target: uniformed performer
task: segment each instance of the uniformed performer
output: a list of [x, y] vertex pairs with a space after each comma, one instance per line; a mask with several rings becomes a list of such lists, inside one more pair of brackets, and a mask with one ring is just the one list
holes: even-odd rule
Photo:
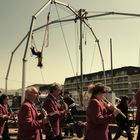
[[88, 104], [87, 113], [87, 129], [86, 134], [84, 140], [108, 140], [108, 124], [114, 121], [116, 116], [118, 115], [120, 111], [119, 109], [116, 109], [112, 112], [114, 113], [108, 114], [107, 112], [107, 108], [105, 104], [101, 101], [104, 99], [104, 94], [107, 92], [105, 86], [101, 83], [95, 83], [97, 84], [93, 84], [89, 85], [88, 90], [89, 93], [91, 93], [91, 97]]

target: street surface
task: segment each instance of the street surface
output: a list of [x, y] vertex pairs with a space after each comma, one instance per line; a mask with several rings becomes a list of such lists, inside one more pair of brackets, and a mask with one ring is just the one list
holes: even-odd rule
[[[66, 140], [83, 140], [83, 138], [78, 138], [77, 139], [76, 134], [74, 134], [74, 137], [68, 137], [63, 139]], [[134, 136], [133, 140], [136, 140], [137, 132], [137, 128], [136, 126], [134, 131], [131, 132], [135, 135]], [[17, 129], [10, 129], [10, 133], [17, 133]], [[127, 140], [127, 137], [121, 136], [119, 140]], [[11, 140], [16, 140], [16, 136], [11, 136], [11, 138], [10, 136]], [[112, 134], [112, 136], [113, 138], [115, 134]], [[45, 140], [45, 138], [43, 135], [43, 139]], [[3, 140], [1, 138], [0, 136], [0, 140]], [[125, 133], [124, 134], [125, 136]]]

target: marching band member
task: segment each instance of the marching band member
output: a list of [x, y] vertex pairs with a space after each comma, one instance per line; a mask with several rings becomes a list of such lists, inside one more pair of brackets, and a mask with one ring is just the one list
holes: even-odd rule
[[140, 140], [140, 89], [138, 89], [137, 91], [136, 89], [136, 93], [134, 97], [135, 97], [135, 100], [137, 108], [136, 117], [136, 123], [138, 126], [137, 140]]
[[50, 127], [48, 124], [44, 126], [43, 132], [46, 136], [46, 140], [62, 140], [61, 130], [60, 125], [60, 120], [62, 116], [64, 116], [67, 110], [67, 109], [66, 105], [65, 108], [62, 109], [59, 104], [57, 99], [59, 96], [61, 92], [61, 86], [57, 83], [55, 83], [50, 86], [49, 91], [50, 92], [48, 96], [47, 96], [45, 101], [43, 105], [43, 108], [47, 111], [49, 115], [48, 116], [50, 124]]
[[107, 114], [107, 108], [102, 101], [104, 99], [104, 95], [107, 91], [106, 92], [106, 87], [101, 83], [97, 83], [95, 84], [91, 84], [88, 88], [88, 92], [91, 93], [91, 98], [90, 98], [87, 110], [87, 129], [86, 134], [84, 140], [108, 140], [108, 124], [114, 121], [116, 116], [120, 113], [120, 110], [116, 108], [117, 109], [114, 109], [113, 113], [109, 114]]
[[44, 124], [48, 123], [48, 122], [47, 118], [40, 115], [39, 116], [35, 107], [35, 103], [38, 97], [39, 97], [39, 93], [37, 89], [34, 87], [28, 87], [25, 92], [25, 100], [21, 106], [18, 115], [18, 131], [17, 140], [41, 140], [42, 136], [40, 131]]
[[8, 123], [8, 119], [10, 118], [10, 114], [8, 110], [8, 101], [9, 97], [7, 95], [3, 94], [2, 94], [0, 98], [0, 135], [2, 135], [2, 139], [5, 140], [10, 140], [9, 134]]

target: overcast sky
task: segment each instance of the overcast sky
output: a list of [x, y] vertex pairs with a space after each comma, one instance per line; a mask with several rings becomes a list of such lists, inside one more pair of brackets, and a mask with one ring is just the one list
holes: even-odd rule
[[[63, 85], [65, 77], [72, 77], [77, 71], [80, 75], [79, 68], [79, 55], [78, 51], [79, 45], [79, 21], [75, 22], [70, 22], [61, 24], [57, 24], [49, 26], [49, 44], [48, 48], [44, 48], [43, 55], [43, 67], [40, 71], [40, 68], [35, 65], [37, 65], [37, 61], [36, 57], [32, 56], [30, 50], [31, 43], [29, 46], [27, 55], [26, 80], [26, 85], [38, 83], [46, 83], [59, 82]], [[115, 15], [107, 16], [89, 19], [87, 22], [92, 27], [94, 32], [98, 39], [99, 39], [104, 59], [105, 67], [106, 70], [110, 69], [110, 54], [109, 41], [112, 37], [113, 45], [113, 67], [118, 68], [124, 66], [138, 66], [139, 51], [140, 45], [140, 17], [121, 16]], [[10, 58], [12, 52], [27, 33], [29, 30], [32, 16], [48, 1], [42, 0], [0, 0], [0, 66], [0, 88], [5, 88], [5, 78]], [[81, 8], [88, 10], [88, 15], [92, 15], [99, 14], [106, 12], [112, 12], [135, 13], [140, 14], [140, 0], [116, 0], [118, 1], [110, 0], [63, 0], [62, 2], [70, 5], [73, 9], [78, 10]], [[101, 71], [102, 69], [102, 65], [97, 44], [96, 43], [89, 30], [83, 25], [83, 71], [86, 75], [86, 73]], [[22, 60], [24, 53], [25, 49], [26, 39], [23, 43], [15, 53], [13, 59], [8, 79], [8, 89], [13, 89], [20, 88], [22, 79]], [[72, 18], [76, 17], [69, 10], [59, 5], [52, 4], [51, 7], [49, 6], [37, 17], [34, 28], [36, 28], [46, 24], [46, 21], [49, 9], [50, 9], [50, 21], [56, 20], [63, 17]], [[38, 50], [41, 50], [43, 39], [45, 32], [43, 28], [34, 33], [35, 42]], [[70, 61], [67, 49], [68, 46], [71, 59], [71, 62]], [[74, 72], [72, 69], [71, 63], [72, 61]]]

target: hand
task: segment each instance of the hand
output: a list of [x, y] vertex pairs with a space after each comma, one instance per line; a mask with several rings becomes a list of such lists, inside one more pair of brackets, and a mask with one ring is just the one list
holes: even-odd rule
[[115, 108], [113, 114], [115, 117], [119, 114], [120, 114], [121, 111], [119, 110], [121, 109]]
[[65, 114], [71, 113], [70, 112], [68, 108], [66, 111], [65, 109]]
[[115, 109], [113, 105], [107, 104], [108, 109], [112, 111], [114, 111], [114, 109]]
[[43, 125], [44, 124], [48, 123], [48, 118], [46, 117], [45, 116], [42, 120]]
[[19, 110], [16, 110], [15, 112], [14, 110], [14, 114], [18, 114], [19, 112]]
[[43, 108], [41, 108], [41, 112], [44, 117], [47, 117], [48, 115], [47, 111]]
[[4, 116], [3, 114], [3, 119], [6, 120], [10, 119], [9, 118], [9, 116], [5, 114]]
[[64, 106], [65, 104], [65, 110], [68, 110], [68, 106], [65, 102]]
[[59, 112], [59, 111], [55, 111], [50, 113], [47, 115], [52, 116], [60, 113]]
[[14, 117], [15, 113], [14, 112], [9, 114], [9, 118], [10, 118]]

